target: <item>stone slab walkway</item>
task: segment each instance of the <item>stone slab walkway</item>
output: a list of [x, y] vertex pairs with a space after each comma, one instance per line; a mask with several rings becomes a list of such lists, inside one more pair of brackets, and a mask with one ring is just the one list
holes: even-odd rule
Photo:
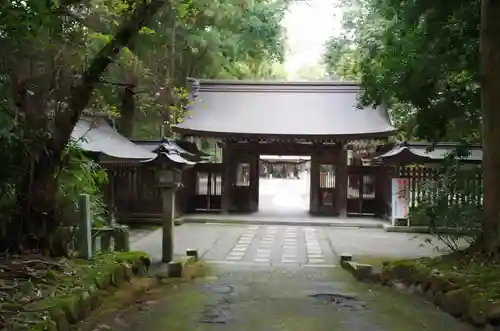
[[299, 331], [438, 331], [446, 330], [461, 331], [470, 331], [470, 327], [457, 321], [421, 299], [395, 292], [391, 289], [357, 283], [340, 268], [293, 268], [253, 267], [238, 265], [220, 265], [212, 267], [211, 274], [194, 282], [171, 285], [161, 290], [153, 291], [138, 300], [136, 305], [118, 313], [113, 319], [102, 321], [102, 330], [129, 331], [149, 330], [154, 331]]

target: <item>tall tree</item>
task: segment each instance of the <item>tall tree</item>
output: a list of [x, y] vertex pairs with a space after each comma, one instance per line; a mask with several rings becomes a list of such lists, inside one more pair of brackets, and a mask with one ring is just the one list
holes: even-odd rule
[[25, 144], [19, 160], [24, 171], [16, 186], [16, 217], [8, 224], [8, 242], [2, 242], [6, 249], [26, 247], [45, 249], [59, 255], [64, 247], [56, 246], [54, 234], [58, 231], [56, 195], [58, 184], [58, 173], [63, 165], [63, 156], [73, 128], [90, 100], [95, 87], [109, 65], [130, 41], [151, 19], [164, 4], [165, 0], [153, 0], [134, 3], [123, 3], [125, 18], [113, 35], [89, 62], [87, 66], [78, 62], [82, 44], [77, 43], [85, 37], [85, 29], [70, 17], [92, 10], [82, 2], [78, 1], [57, 2], [32, 0], [20, 2], [4, 2], [0, 11], [0, 49], [12, 52], [1, 59], [1, 72], [7, 83], [2, 86], [2, 107], [15, 109], [18, 133]]
[[481, 32], [481, 63], [482, 67], [481, 76], [482, 127], [483, 155], [483, 179], [484, 199], [483, 203], [484, 213], [483, 230], [484, 248], [490, 253], [499, 253], [500, 247], [500, 150], [495, 147], [500, 140], [500, 96], [499, 92], [500, 86], [500, 41], [498, 37], [498, 31], [500, 31], [500, 2], [491, 0], [483, 0], [481, 11], [482, 15]]
[[325, 59], [330, 68], [336, 70], [342, 69], [342, 61], [350, 62], [356, 76], [360, 78], [365, 88], [363, 104], [373, 104], [388, 103], [405, 137], [414, 139], [479, 141], [480, 116], [479, 77], [479, 0], [471, 1], [462, 0], [451, 3], [444, 1], [426, 2], [416, 1], [402, 2], [398, 0], [354, 0], [346, 2], [351, 6], [345, 18], [345, 34], [330, 40]]
[[385, 101], [397, 109], [402, 124], [410, 123], [414, 130], [408, 131], [409, 126], [403, 127], [410, 137], [433, 141], [445, 140], [477, 142], [483, 141], [483, 164], [484, 214], [482, 234], [478, 247], [490, 253], [497, 253], [500, 247], [500, 153], [494, 146], [500, 139], [500, 113], [499, 109], [500, 101], [498, 91], [500, 84], [500, 41], [496, 35], [500, 29], [500, 2], [491, 0], [431, 1], [357, 0], [359, 25], [350, 31], [355, 37], [352, 43], [354, 47], [337, 55], [334, 45], [339, 44], [338, 38], [330, 41], [331, 48], [326, 55], [326, 61], [334, 71], [339, 69], [339, 59], [343, 56], [358, 57], [359, 76], [365, 88], [362, 100], [363, 104], [379, 104]]

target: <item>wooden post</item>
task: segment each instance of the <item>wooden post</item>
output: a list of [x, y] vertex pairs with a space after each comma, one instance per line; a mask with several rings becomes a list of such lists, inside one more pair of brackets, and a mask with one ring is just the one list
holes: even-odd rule
[[172, 261], [174, 252], [173, 241], [173, 231], [175, 215], [175, 188], [162, 188], [162, 222], [163, 226], [162, 249], [162, 261], [167, 263]]
[[91, 259], [93, 254], [92, 247], [92, 235], [91, 231], [92, 223], [92, 217], [90, 209], [90, 198], [88, 194], [82, 194], [79, 198], [78, 204], [79, 210], [79, 218], [77, 241], [77, 250], [80, 257], [84, 259]]
[[233, 178], [232, 173], [234, 164], [231, 159], [231, 151], [228, 145], [228, 142], [226, 142], [222, 152], [223, 153], [222, 158], [223, 162], [222, 165], [223, 166], [222, 173], [222, 184], [221, 201], [221, 205], [222, 213], [227, 213], [230, 211], [231, 201], [231, 191], [233, 184]]
[[116, 189], [115, 191], [116, 185], [116, 172], [113, 168], [107, 170], [110, 172], [108, 173], [110, 192], [109, 213], [109, 225], [113, 225], [115, 222], [115, 215], [116, 201], [115, 203], [116, 197]]
[[348, 182], [347, 159], [347, 155], [346, 144], [342, 143], [339, 150], [338, 155], [339, 155], [337, 165], [337, 181], [336, 185], [337, 195], [337, 202], [339, 217], [347, 217], [347, 190]]
[[259, 184], [260, 162], [259, 155], [253, 152], [250, 156], [250, 197], [251, 195], [250, 204], [250, 212], [257, 212], [259, 204]]
[[320, 200], [319, 193], [320, 177], [319, 179], [320, 174], [319, 167], [319, 152], [316, 148], [311, 156], [310, 171], [310, 214], [317, 214], [319, 211], [319, 204]]

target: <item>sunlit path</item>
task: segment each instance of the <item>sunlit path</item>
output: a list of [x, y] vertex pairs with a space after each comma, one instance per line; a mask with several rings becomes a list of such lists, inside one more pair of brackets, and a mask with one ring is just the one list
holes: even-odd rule
[[298, 214], [303, 213], [307, 213], [309, 209], [309, 175], [302, 173], [300, 179], [260, 179], [259, 188], [259, 213], [285, 213], [287, 214], [294, 213]]

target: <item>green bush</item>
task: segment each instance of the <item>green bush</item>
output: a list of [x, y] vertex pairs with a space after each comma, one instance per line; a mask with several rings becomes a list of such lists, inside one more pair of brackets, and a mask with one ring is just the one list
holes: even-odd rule
[[410, 209], [409, 218], [411, 226], [429, 226], [431, 232], [436, 239], [444, 243], [452, 250], [457, 250], [461, 247], [460, 242], [464, 240], [471, 243], [479, 236], [482, 213], [482, 186], [480, 180], [480, 168], [467, 166], [455, 160], [444, 165], [440, 174], [435, 180], [420, 183], [417, 205]]

